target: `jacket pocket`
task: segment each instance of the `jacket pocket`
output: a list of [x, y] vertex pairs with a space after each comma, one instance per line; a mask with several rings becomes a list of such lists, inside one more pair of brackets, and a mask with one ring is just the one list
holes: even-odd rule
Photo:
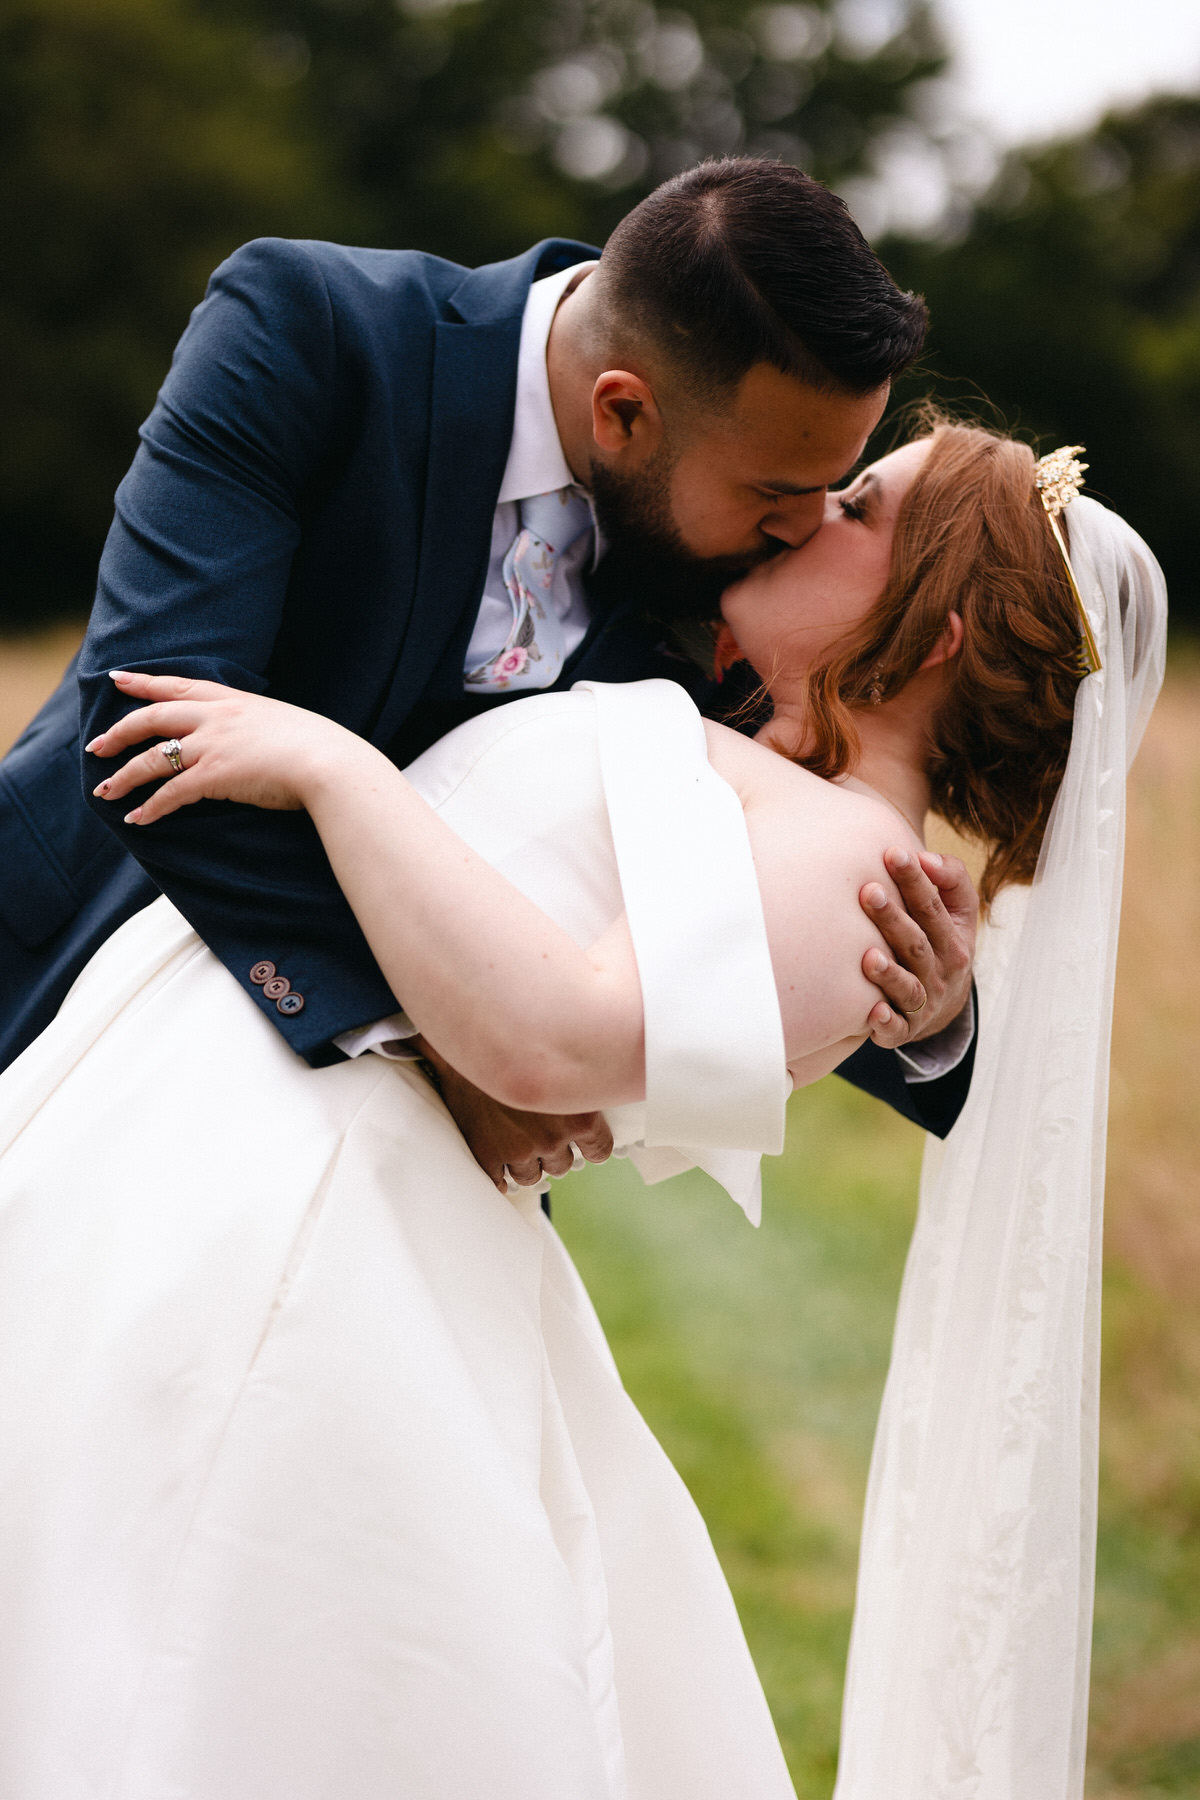
[[78, 879], [111, 841], [105, 827], [94, 817], [83, 798], [77, 748], [70, 746], [47, 753], [43, 742], [15, 749], [0, 768], [0, 916], [20, 943], [32, 951], [48, 940], [76, 914], [87, 889]]

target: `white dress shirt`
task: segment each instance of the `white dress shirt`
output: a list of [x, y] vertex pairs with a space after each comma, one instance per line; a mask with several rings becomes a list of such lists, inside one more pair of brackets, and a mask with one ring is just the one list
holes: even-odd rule
[[[556, 309], [567, 288], [594, 262], [573, 266], [532, 283], [523, 318], [519, 350], [513, 435], [493, 519], [490, 556], [482, 600], [464, 662], [464, 672], [489, 662], [503, 650], [512, 622], [512, 605], [503, 580], [503, 562], [521, 527], [519, 504], [524, 499], [577, 485], [562, 449], [553, 410], [547, 363], [548, 338]], [[583, 572], [595, 562], [599, 548], [595, 534], [586, 534], [557, 559], [566, 581], [556, 588], [555, 605], [562, 623], [566, 656], [571, 654], [585, 637], [590, 617], [582, 583]]]
[[[597, 265], [583, 262], [532, 283], [523, 316], [519, 348], [513, 434], [493, 520], [490, 555], [482, 600], [464, 662], [464, 672], [487, 662], [503, 649], [512, 621], [512, 606], [503, 581], [503, 561], [520, 529], [519, 503], [524, 499], [577, 484], [565, 458], [553, 410], [546, 351], [552, 322], [561, 298], [581, 273]], [[975, 1029], [973, 1002], [945, 1032], [906, 1051], [899, 1051], [906, 1082], [915, 1084], [938, 1078], [956, 1066], [969, 1048]], [[568, 656], [585, 637], [590, 617], [582, 582], [583, 573], [598, 557], [603, 548], [598, 535], [591, 542], [586, 535], [561, 558], [567, 573], [565, 610], [560, 613]], [[416, 1035], [417, 1027], [401, 1012], [336, 1037], [334, 1043], [351, 1058], [370, 1051], [396, 1059], [412, 1059], [416, 1054], [405, 1041]]]

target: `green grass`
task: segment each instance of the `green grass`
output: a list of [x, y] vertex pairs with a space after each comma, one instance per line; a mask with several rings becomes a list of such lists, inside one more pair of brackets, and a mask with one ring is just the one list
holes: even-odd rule
[[[647, 1190], [627, 1164], [586, 1171], [555, 1188], [554, 1217], [592, 1292], [629, 1389], [689, 1485], [707, 1521], [736, 1598], [801, 1800], [827, 1800], [832, 1791], [863, 1492], [904, 1257], [915, 1211], [921, 1137], [914, 1129], [834, 1079], [793, 1098], [786, 1156], [766, 1164], [764, 1220], [758, 1233], [708, 1178], [692, 1174]], [[1172, 1435], [1158, 1409], [1178, 1390], [1165, 1376], [1155, 1330], [1164, 1310], [1117, 1253], [1106, 1278], [1105, 1474], [1102, 1480], [1089, 1793], [1099, 1800], [1200, 1800], [1200, 1740], [1191, 1726], [1200, 1671], [1200, 1448], [1187, 1416]], [[1145, 1474], [1140, 1484], [1121, 1476], [1122, 1456]]]
[[834, 1781], [842, 1675], [850, 1624], [862, 1495], [904, 1256], [914, 1211], [921, 1135], [838, 1081], [794, 1097], [787, 1154], [766, 1164], [764, 1223], [758, 1232], [707, 1177], [692, 1174], [647, 1190], [627, 1165], [586, 1172], [555, 1188], [555, 1219], [592, 1292], [629, 1389], [683, 1475], [704, 1514], [737, 1599], [801, 1800], [826, 1800]]

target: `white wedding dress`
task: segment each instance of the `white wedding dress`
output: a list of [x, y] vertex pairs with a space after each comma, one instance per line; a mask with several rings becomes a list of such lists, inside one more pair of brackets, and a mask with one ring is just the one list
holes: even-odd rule
[[[690, 1496], [625, 1394], [581, 1283], [533, 1192], [503, 1199], [475, 1164], [438, 1098], [415, 1068], [370, 1056], [312, 1072], [164, 899], [126, 923], [87, 966], [54, 1023], [0, 1080], [0, 1797], [4, 1800], [785, 1800], [793, 1791], [725, 1581]], [[649, 1178], [702, 1161], [753, 1214], [758, 1152], [780, 1147], [786, 1080], [779, 1018], [741, 806], [708, 766], [699, 716], [673, 684], [654, 682], [524, 700], [471, 722], [419, 761], [413, 778], [448, 820], [583, 942], [628, 906], [646, 997], [648, 1100], [613, 1123]]]

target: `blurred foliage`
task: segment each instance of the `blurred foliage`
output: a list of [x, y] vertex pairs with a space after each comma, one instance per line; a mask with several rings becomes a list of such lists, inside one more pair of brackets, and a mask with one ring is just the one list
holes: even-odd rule
[[87, 606], [115, 488], [136, 447], [136, 425], [149, 409], [172, 348], [215, 263], [245, 237], [338, 224], [323, 151], [289, 98], [263, 85], [255, 60], [259, 38], [249, 30], [195, 18], [180, 0], [0, 0], [0, 235], [7, 250], [0, 300], [0, 532], [4, 561], [1, 618], [8, 626]]
[[707, 155], [747, 150], [786, 157], [832, 182], [864, 166], [872, 141], [907, 112], [912, 87], [939, 73], [945, 59], [923, 0], [825, 0], [823, 4], [746, 5], [745, 0], [696, 0], [670, 11], [643, 0], [324, 0], [202, 0], [215, 17], [258, 20], [285, 73], [306, 89], [311, 109], [349, 187], [373, 202], [378, 242], [420, 246], [471, 264], [513, 254], [541, 235], [571, 235], [599, 244], [632, 204], [661, 180]]
[[0, 228], [9, 251], [0, 302], [0, 625], [11, 628], [85, 610], [115, 489], [177, 338], [211, 268], [242, 240], [271, 233], [424, 248], [475, 265], [555, 234], [601, 243], [618, 218], [660, 179], [704, 155], [747, 149], [794, 160], [849, 194], [867, 223], [914, 221], [929, 207], [917, 190], [942, 158], [952, 199], [931, 241], [891, 236], [880, 247], [901, 280], [927, 293], [935, 317], [929, 356], [903, 392], [988, 399], [1042, 444], [1086, 441], [1093, 488], [1124, 510], [1165, 562], [1177, 614], [1200, 623], [1200, 585], [1191, 567], [1190, 522], [1200, 500], [1200, 99], [1157, 100], [1071, 141], [1008, 157], [994, 182], [955, 189], [954, 154], [938, 80], [946, 59], [924, 0], [693, 0], [673, 10], [633, 0], [0, 0]]
[[962, 241], [944, 246], [886, 241], [879, 248], [898, 278], [926, 293], [933, 315], [929, 354], [906, 391], [936, 391], [960, 400], [975, 389], [1044, 448], [1083, 441], [1088, 449], [1090, 489], [1116, 506], [1146, 538], [1165, 568], [1176, 618], [1200, 627], [1200, 579], [1196, 565], [1196, 521], [1200, 511], [1200, 98], [1157, 98], [1128, 113], [1110, 115], [1091, 133], [1043, 149], [1009, 156], [989, 194], [976, 205]]
[[602, 242], [615, 220], [664, 175], [708, 153], [750, 147], [805, 161], [830, 180], [862, 167], [873, 137], [904, 112], [909, 91], [940, 67], [940, 52], [920, 0], [842, 0], [836, 17], [819, 6], [698, 0], [692, 11], [660, 12], [642, 0], [351, 0], [0, 0], [0, 232], [10, 252], [0, 303], [0, 624], [12, 627], [86, 609], [115, 489], [177, 338], [213, 266], [244, 239], [273, 233], [426, 248], [472, 264], [517, 252], [542, 235], [571, 235]]

